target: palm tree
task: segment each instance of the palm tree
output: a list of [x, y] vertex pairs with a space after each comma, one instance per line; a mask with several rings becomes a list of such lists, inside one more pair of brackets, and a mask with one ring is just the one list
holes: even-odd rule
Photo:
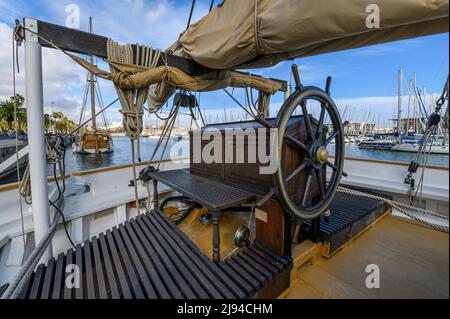
[[16, 110], [16, 114], [19, 127], [26, 122], [26, 110], [23, 106], [25, 100], [21, 95], [17, 94], [8, 100], [0, 103], [0, 121], [6, 121], [8, 130], [13, 130], [14, 115], [14, 111], [16, 105], [17, 106]]
[[64, 132], [66, 133], [72, 130], [78, 126], [71, 120], [67, 117], [63, 115], [61, 118], [56, 121], [56, 129], [60, 132]]
[[56, 111], [52, 113], [52, 117], [55, 119], [62, 119], [64, 118], [64, 114], [62, 112]]
[[44, 115], [44, 128], [46, 133], [48, 133], [51, 127], [51, 115], [46, 113]]

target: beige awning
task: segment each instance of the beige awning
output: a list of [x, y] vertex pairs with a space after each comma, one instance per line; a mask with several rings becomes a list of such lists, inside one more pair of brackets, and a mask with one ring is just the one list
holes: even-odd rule
[[[215, 8], [206, 16], [183, 33], [177, 42], [169, 48], [176, 54], [191, 57], [198, 63], [214, 69], [227, 69], [237, 67], [263, 67], [274, 65], [283, 60], [383, 43], [433, 34], [449, 32], [449, 0], [225, 0], [222, 4]], [[379, 12], [379, 27], [377, 27], [377, 12]]]

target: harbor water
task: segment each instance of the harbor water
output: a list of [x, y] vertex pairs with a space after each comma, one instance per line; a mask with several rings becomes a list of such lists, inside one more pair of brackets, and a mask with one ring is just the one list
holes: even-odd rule
[[[67, 173], [98, 168], [131, 163], [131, 147], [129, 138], [124, 136], [117, 137], [113, 137], [114, 147], [114, 152], [107, 154], [101, 154], [100, 156], [75, 154], [68, 148], [66, 158], [66, 169]], [[399, 152], [380, 150], [359, 149], [356, 143], [346, 144], [345, 157], [390, 161], [410, 163], [415, 158], [416, 154], [414, 153]], [[158, 140], [143, 137], [141, 140], [141, 153], [142, 161], [148, 160], [156, 145]], [[440, 154], [429, 154], [428, 165], [444, 166], [448, 167], [449, 163], [449, 156]], [[170, 151], [175, 144], [180, 141], [170, 140], [168, 144], [164, 158], [169, 158]], [[188, 141], [186, 137], [181, 142], [184, 146], [188, 147]], [[184, 151], [184, 155], [188, 158], [189, 154], [187, 147]], [[334, 145], [330, 145], [330, 153], [334, 152]], [[161, 152], [154, 157], [158, 160], [161, 156]], [[178, 152], [175, 153], [178, 156], [183, 155]]]
[[[75, 172], [100, 168], [131, 163], [132, 159], [131, 152], [131, 146], [129, 138], [125, 136], [113, 136], [114, 152], [97, 156], [93, 155], [82, 155], [73, 153], [70, 147], [67, 148], [66, 157], [66, 175]], [[360, 158], [409, 163], [415, 159], [416, 153], [397, 152], [382, 150], [359, 149], [356, 143], [346, 144], [345, 157]], [[177, 157], [189, 157], [189, 143], [187, 137], [181, 141], [169, 140], [164, 156], [161, 156], [161, 151], [154, 157], [156, 161], [161, 158], [166, 159], [170, 158], [171, 151]], [[158, 141], [158, 139], [143, 137], [141, 140], [141, 161], [148, 161], [153, 152]], [[428, 165], [444, 166], [448, 168], [449, 162], [449, 155], [430, 154], [428, 160]], [[0, 184], [5, 184], [15, 182], [17, 178], [14, 175], [0, 181]], [[176, 152], [173, 152], [173, 148], [177, 143], [182, 143], [183, 147], [183, 151], [178, 147]], [[48, 171], [49, 176], [53, 174], [53, 166], [49, 164]], [[334, 153], [334, 145], [330, 145], [330, 153]]]

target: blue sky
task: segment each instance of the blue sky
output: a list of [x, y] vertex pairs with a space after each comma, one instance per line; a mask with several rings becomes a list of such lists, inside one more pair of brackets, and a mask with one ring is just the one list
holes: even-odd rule
[[[396, 111], [397, 69], [402, 66], [406, 82], [416, 71], [419, 87], [426, 86], [427, 92], [439, 93], [448, 74], [449, 46], [449, 38], [448, 33], [363, 48], [298, 59], [294, 62], [299, 65], [302, 79], [305, 84], [323, 86], [326, 76], [333, 75], [332, 96], [342, 111], [347, 104], [351, 107], [353, 117], [357, 120], [370, 111], [383, 120], [381, 124], [388, 125], [387, 119], [393, 116]], [[109, 36], [121, 42], [143, 43], [164, 49], [174, 41], [186, 25], [191, 0], [143, 0], [49, 1], [1, 0], [0, 5], [0, 75], [2, 79], [0, 83], [0, 100], [12, 94], [11, 75], [11, 29], [15, 18], [22, 18], [28, 16], [64, 25], [67, 5], [76, 3], [80, 8], [82, 29], [86, 30], [89, 16], [94, 18], [94, 28], [96, 33]], [[75, 119], [79, 116], [86, 72], [55, 50], [44, 49], [45, 103], [48, 111], [50, 101], [54, 101], [55, 108], [65, 112]], [[223, 92], [203, 93], [201, 99], [203, 109], [207, 110], [213, 119], [222, 116], [224, 107], [236, 117], [239, 115], [235, 105]], [[291, 61], [267, 69], [253, 70], [262, 75], [283, 79], [289, 79]], [[205, 14], [209, 6], [210, 0], [198, 0], [194, 14], [194, 21]], [[113, 100], [115, 93], [110, 83], [101, 82], [105, 102]], [[119, 105], [107, 113], [110, 121], [120, 122]], [[283, 94], [277, 94], [272, 100], [272, 109], [275, 113], [283, 101]], [[18, 77], [18, 92], [24, 92], [23, 81], [23, 72]], [[23, 65], [23, 50], [20, 54], [20, 60]], [[240, 97], [242, 93], [236, 90], [236, 96]]]

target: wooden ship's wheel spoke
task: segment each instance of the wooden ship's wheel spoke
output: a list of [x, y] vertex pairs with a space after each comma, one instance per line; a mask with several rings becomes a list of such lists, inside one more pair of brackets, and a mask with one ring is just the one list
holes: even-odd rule
[[309, 165], [308, 161], [305, 161], [302, 163], [296, 168], [285, 178], [285, 182], [287, 183], [289, 182], [303, 170]]
[[322, 140], [323, 132], [323, 127], [325, 118], [326, 110], [326, 104], [321, 104], [321, 110], [319, 120], [318, 128], [316, 132], [316, 139], [320, 140], [321, 138]]
[[306, 102], [305, 101], [301, 103], [300, 103], [304, 118], [307, 135], [308, 140], [313, 140], [312, 126], [310, 117], [309, 117], [307, 109]]
[[306, 203], [308, 199], [308, 194], [310, 193], [313, 181], [313, 177], [310, 171], [307, 176], [306, 183], [301, 202], [301, 204], [304, 208], [306, 205]]
[[322, 176], [320, 170], [315, 170], [315, 173], [319, 190], [322, 200], [325, 195], [326, 189], [322, 179]]
[[302, 142], [296, 138], [288, 134], [287, 134], [283, 137], [293, 145], [299, 149], [303, 152], [309, 152], [309, 148]]
[[333, 132], [327, 139], [324, 144], [326, 146], [327, 146], [336, 138], [339, 133], [340, 132]]

